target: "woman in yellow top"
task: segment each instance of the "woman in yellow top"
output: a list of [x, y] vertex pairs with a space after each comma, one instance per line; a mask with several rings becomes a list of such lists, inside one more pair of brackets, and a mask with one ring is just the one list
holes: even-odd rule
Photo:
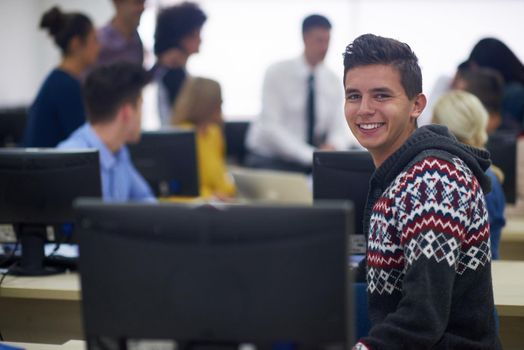
[[200, 196], [207, 198], [215, 197], [219, 199], [226, 200], [233, 197], [235, 193], [235, 187], [228, 174], [225, 162], [225, 144], [223, 131], [222, 104], [221, 88], [218, 82], [210, 79], [198, 77], [193, 77], [186, 80], [173, 108], [171, 123], [176, 126], [194, 128], [196, 134], [197, 146], [198, 167], [200, 180]]

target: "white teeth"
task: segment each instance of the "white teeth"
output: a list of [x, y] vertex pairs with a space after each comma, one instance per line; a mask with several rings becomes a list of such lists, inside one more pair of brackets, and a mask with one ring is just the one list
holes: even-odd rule
[[360, 128], [367, 130], [370, 130], [378, 128], [384, 124], [382, 123], [376, 123], [372, 124], [359, 124]]

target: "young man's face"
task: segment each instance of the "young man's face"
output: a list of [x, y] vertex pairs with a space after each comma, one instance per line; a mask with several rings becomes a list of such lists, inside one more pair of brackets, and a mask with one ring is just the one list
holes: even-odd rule
[[345, 112], [346, 120], [352, 132], [362, 146], [368, 149], [372, 156], [377, 167], [402, 145], [416, 128], [416, 119], [421, 113], [426, 103], [424, 95], [420, 94], [411, 100], [409, 100], [401, 83], [399, 72], [393, 66], [377, 64], [353, 68], [346, 73], [345, 82]]
[[181, 40], [181, 45], [183, 50], [188, 56], [199, 52], [200, 51], [201, 39], [201, 29], [197, 29], [185, 37]]

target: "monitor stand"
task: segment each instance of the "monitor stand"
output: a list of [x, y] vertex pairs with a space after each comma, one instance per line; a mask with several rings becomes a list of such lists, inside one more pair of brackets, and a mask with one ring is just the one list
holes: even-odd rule
[[46, 225], [19, 225], [17, 234], [21, 245], [21, 256], [19, 264], [8, 270], [8, 274], [22, 276], [39, 276], [63, 273], [66, 270], [58, 268], [44, 266], [44, 260], [45, 256], [44, 251], [44, 244], [46, 240]]

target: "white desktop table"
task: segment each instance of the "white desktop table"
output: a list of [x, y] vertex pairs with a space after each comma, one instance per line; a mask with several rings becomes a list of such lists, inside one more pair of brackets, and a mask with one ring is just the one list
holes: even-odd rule
[[21, 277], [7, 276], [0, 287], [0, 331], [6, 341], [27, 342], [53, 344], [63, 344], [72, 339], [83, 339], [80, 286], [79, 277], [75, 272], [55, 275], [36, 277]]
[[[75, 273], [68, 273], [59, 275], [40, 277], [17, 277], [7, 276], [0, 288], [0, 329], [5, 340], [9, 341], [54, 344], [63, 344], [71, 339], [83, 339], [79, 275]], [[492, 267], [495, 304], [497, 309], [500, 321], [500, 336], [505, 349], [524, 349], [524, 261], [500, 261], [493, 262]]]
[[506, 218], [506, 224], [502, 231], [501, 236], [499, 250], [500, 258], [504, 260], [524, 260], [524, 212], [521, 216], [510, 216]]

